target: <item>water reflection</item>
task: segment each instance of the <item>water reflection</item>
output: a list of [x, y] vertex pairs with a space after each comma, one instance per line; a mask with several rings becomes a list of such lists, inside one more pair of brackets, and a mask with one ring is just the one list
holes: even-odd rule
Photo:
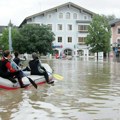
[[3, 120], [23, 120], [21, 119], [30, 120], [38, 120], [42, 119], [49, 120], [120, 120], [120, 80], [119, 81], [120, 76], [119, 72], [120, 68], [119, 67], [120, 63], [116, 62], [101, 61], [99, 62], [92, 61], [70, 60], [51, 60], [46, 62], [54, 68], [54, 73], [58, 73], [65, 77], [63, 81], [55, 80], [55, 85], [51, 86], [46, 84], [39, 86], [37, 90], [32, 87], [32, 88], [26, 90], [22, 89], [11, 91], [0, 90], [0, 118]]

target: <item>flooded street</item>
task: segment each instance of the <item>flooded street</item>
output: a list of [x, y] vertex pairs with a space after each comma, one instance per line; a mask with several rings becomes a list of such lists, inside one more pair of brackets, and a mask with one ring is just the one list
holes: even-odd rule
[[37, 90], [33, 87], [26, 89], [21, 89], [9, 91], [5, 90], [0, 90], [0, 120], [120, 120], [120, 62], [106, 61], [101, 61], [97, 62], [93, 60], [88, 61], [86, 60], [76, 60], [48, 60], [47, 63], [53, 68], [54, 72], [63, 76], [65, 80], [55, 80], [54, 86], [49, 85], [47, 84], [39, 85]]

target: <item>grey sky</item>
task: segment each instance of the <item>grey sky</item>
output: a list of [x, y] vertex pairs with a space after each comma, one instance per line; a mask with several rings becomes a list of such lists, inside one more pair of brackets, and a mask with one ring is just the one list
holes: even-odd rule
[[118, 0], [0, 0], [0, 25], [8, 25], [10, 18], [13, 24], [19, 26], [21, 23], [26, 17], [42, 11], [59, 5], [63, 4], [67, 2], [72, 2], [93, 12], [100, 14], [110, 15], [113, 14], [118, 18], [120, 18], [120, 1]]

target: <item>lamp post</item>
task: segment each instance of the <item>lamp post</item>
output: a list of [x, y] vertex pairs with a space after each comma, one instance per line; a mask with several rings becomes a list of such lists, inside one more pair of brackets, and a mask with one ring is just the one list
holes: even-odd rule
[[11, 26], [9, 24], [9, 50], [10, 52], [13, 51], [12, 44], [12, 39], [11, 30]]

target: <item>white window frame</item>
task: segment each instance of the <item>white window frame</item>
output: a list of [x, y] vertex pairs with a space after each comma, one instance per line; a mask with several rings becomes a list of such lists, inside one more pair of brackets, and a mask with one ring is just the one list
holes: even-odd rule
[[[81, 32], [88, 32], [88, 29], [85, 29], [85, 26], [89, 26], [90, 25], [87, 25], [83, 24], [85, 25], [81, 24], [83, 25], [78, 25], [78, 31]], [[83, 29], [79, 29], [80, 27], [79, 26], [83, 27]], [[87, 27], [87, 28], [88, 28], [89, 27]]]
[[[69, 20], [70, 18], [71, 20], [71, 13], [70, 12], [66, 12], [65, 17], [65, 19]], [[67, 14], [69, 14], [69, 19], [67, 15]]]
[[[83, 36], [79, 36], [77, 40], [78, 45], [85, 45], [85, 38], [87, 37]], [[83, 38], [83, 41], [79, 42], [79, 38]]]
[[[63, 19], [64, 19], [64, 14], [61, 12], [58, 14], [58, 19]], [[63, 15], [62, 18], [60, 18], [60, 14], [62, 14]]]
[[53, 24], [49, 23], [46, 25], [50, 26], [48, 25], [52, 25], [52, 29], [50, 30], [53, 30]]
[[83, 18], [83, 20], [88, 20], [88, 16], [86, 15], [84, 15]]
[[[63, 31], [64, 29], [63, 23], [62, 25], [62, 23], [58, 23], [57, 22], [56, 29], [58, 31]], [[59, 24], [61, 24], [62, 26], [62, 30], [59, 30], [58, 27]]]
[[[73, 37], [71, 36], [67, 36], [67, 42], [68, 44], [72, 44], [73, 42]], [[72, 38], [72, 42], [68, 42], [68, 38], [71, 37]]]
[[[78, 14], [76, 13], [73, 13], [73, 19], [77, 20], [78, 18]], [[74, 15], [76, 14], [76, 18], [74, 18]]]
[[[57, 43], [63, 43], [63, 36], [57, 36]], [[58, 38], [61, 37], [62, 38], [62, 42], [58, 42]]]
[[[53, 18], [52, 17], [52, 14], [48, 14], [47, 17], [49, 19]], [[51, 17], [50, 18], [50, 16], [51, 16]]]
[[[69, 32], [73, 31], [73, 24], [69, 23], [66, 25], [66, 31]], [[68, 29], [68, 25], [71, 25], [72, 26], [72, 30], [70, 30]]]

